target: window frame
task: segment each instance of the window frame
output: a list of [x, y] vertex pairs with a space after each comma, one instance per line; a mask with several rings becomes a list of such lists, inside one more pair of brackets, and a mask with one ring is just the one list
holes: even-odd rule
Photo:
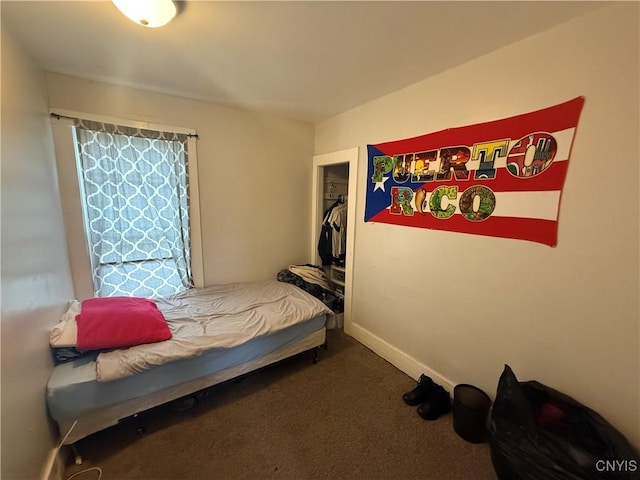
[[190, 218], [191, 266], [194, 288], [204, 288], [204, 274], [197, 154], [197, 133], [194, 129], [85, 113], [56, 108], [50, 108], [51, 120], [58, 174], [58, 179], [70, 262], [76, 299], [80, 300], [93, 297], [93, 279], [88, 248], [87, 233], [84, 222], [80, 184], [80, 173], [77, 167], [77, 144], [73, 119], [80, 119], [144, 129], [185, 134], [189, 136], [187, 141], [190, 199], [189, 212]]

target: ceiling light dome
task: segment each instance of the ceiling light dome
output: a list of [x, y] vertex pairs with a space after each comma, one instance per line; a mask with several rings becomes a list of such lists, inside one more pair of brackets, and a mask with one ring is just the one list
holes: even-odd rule
[[161, 27], [170, 21], [176, 14], [176, 7], [172, 0], [112, 0], [116, 7], [131, 20], [140, 25], [147, 27]]

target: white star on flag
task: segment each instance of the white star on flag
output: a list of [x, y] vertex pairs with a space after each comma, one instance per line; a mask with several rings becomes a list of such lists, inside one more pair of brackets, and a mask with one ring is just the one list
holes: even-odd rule
[[382, 179], [382, 181], [378, 182], [375, 183], [374, 192], [380, 189], [384, 192], [385, 190], [384, 183], [390, 178], [388, 177], [383, 176]]

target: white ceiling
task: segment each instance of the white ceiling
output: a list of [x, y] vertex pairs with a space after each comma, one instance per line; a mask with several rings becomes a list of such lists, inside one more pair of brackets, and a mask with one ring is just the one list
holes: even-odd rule
[[230, 2], [202, 1], [178, 2], [180, 14], [165, 27], [154, 29], [138, 26], [124, 17], [110, 1], [13, 1], [1, 0], [2, 25], [16, 36], [44, 70], [187, 97], [217, 103], [264, 111], [311, 122], [324, 119], [414, 83], [602, 6], [600, 2], [522, 2], [353, 1]]

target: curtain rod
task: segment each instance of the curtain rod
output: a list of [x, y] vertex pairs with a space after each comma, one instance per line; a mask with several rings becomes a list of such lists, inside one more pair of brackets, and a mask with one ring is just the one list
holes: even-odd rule
[[57, 119], [66, 118], [64, 119], [78, 120], [75, 118], [71, 117], [63, 115], [62, 115], [55, 113], [51, 112], [53, 113], [50, 113], [50, 116], [55, 118]]
[[[59, 120], [61, 118], [73, 120], [79, 120], [79, 118], [58, 114], [51, 111], [50, 116], [55, 118]], [[196, 133], [197, 134], [186, 133], [188, 134], [183, 134], [189, 137], [191, 137], [199, 139], [199, 135]], [[155, 130], [153, 129], [147, 129], [150, 130]]]

